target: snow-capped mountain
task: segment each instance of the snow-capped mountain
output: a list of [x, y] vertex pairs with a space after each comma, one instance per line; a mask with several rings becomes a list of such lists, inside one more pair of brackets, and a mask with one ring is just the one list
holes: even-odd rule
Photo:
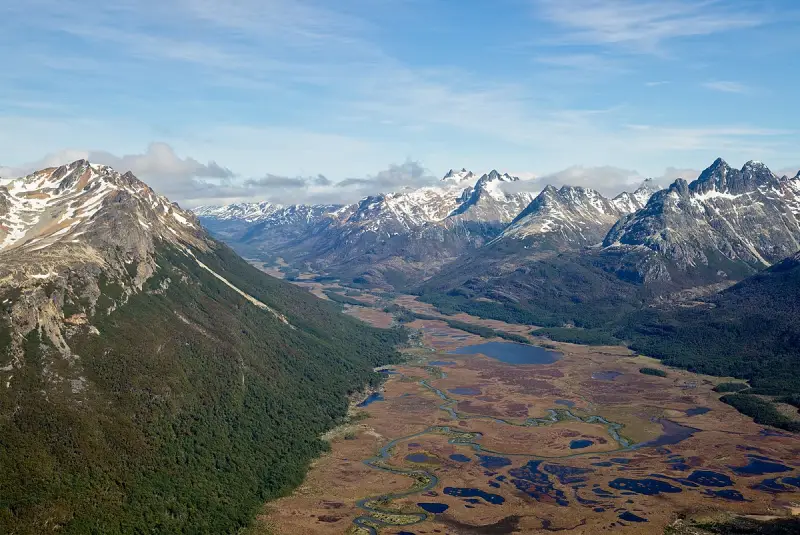
[[544, 242], [557, 249], [580, 247], [600, 243], [608, 231], [622, 216], [642, 208], [652, 193], [658, 189], [649, 179], [633, 193], [624, 192], [613, 199], [609, 199], [593, 189], [569, 186], [562, 186], [559, 190], [550, 184], [525, 208], [504, 231], [499, 239], [507, 239]]
[[280, 256], [291, 262], [313, 262], [320, 268], [357, 276], [363, 271], [394, 269], [405, 273], [434, 270], [442, 263], [495, 237], [533, 198], [529, 193], [504, 192], [504, 185], [517, 181], [516, 177], [494, 171], [478, 177], [474, 172], [449, 170], [438, 184], [412, 190], [373, 195], [347, 206], [298, 205], [292, 208], [278, 208], [274, 205], [235, 205], [217, 208], [203, 207], [195, 210], [203, 223], [213, 232], [230, 243], [241, 253], [250, 258]]
[[195, 207], [193, 211], [199, 218], [212, 218], [218, 220], [240, 220], [248, 222], [255, 222], [264, 220], [283, 207], [280, 205], [264, 201], [257, 203], [237, 203], [221, 206], [208, 205]]
[[652, 178], [647, 178], [633, 193], [625, 192], [621, 193], [611, 200], [624, 214], [632, 213], [644, 207], [652, 195], [663, 188], [656, 184]]
[[[120, 257], [116, 261], [133, 261], [146, 257], [153, 247], [154, 240], [175, 243], [187, 243], [200, 246], [204, 232], [193, 214], [182, 210], [129, 173], [121, 174], [106, 166], [90, 164], [82, 159], [68, 165], [41, 170], [25, 177], [0, 180], [0, 254], [4, 259], [4, 267], [24, 261], [27, 267], [39, 269], [42, 277], [50, 276], [50, 269], [75, 257], [87, 259], [102, 258], [113, 265], [109, 250]], [[123, 224], [127, 229], [124, 235], [117, 235], [116, 229]], [[42, 258], [41, 264], [30, 262], [32, 257]]]
[[636, 259], [637, 270], [644, 280], [669, 280], [691, 274], [703, 280], [736, 279], [777, 262], [800, 249], [800, 177], [777, 177], [763, 163], [752, 161], [746, 163], [741, 170], [733, 169], [719, 158], [692, 183], [679, 178], [667, 189], [654, 194], [643, 209], [620, 220], [610, 231], [604, 241], [605, 247], [618, 253], [626, 252]]
[[529, 192], [508, 192], [504, 190], [504, 185], [519, 181], [519, 178], [505, 173], [501, 174], [494, 170], [481, 177], [469, 191], [464, 193], [461, 199], [462, 204], [451, 213], [450, 217], [457, 218], [463, 220], [507, 223], [513, 220], [531, 201], [533, 197]]

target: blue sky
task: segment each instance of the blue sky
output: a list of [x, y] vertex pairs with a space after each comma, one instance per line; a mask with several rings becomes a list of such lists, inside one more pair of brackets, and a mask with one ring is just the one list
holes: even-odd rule
[[[755, 158], [784, 173], [800, 167], [797, 139], [800, 117], [797, 90], [800, 85], [800, 39], [796, 38], [800, 7], [791, 0], [345, 0], [28, 0], [0, 6], [0, 45], [6, 53], [0, 57], [0, 160], [6, 174], [82, 156], [130, 168], [163, 192], [188, 205], [265, 197], [279, 201], [348, 200], [373, 190], [423, 183], [453, 167], [500, 170], [610, 189], [653, 175], [666, 182], [679, 175], [690, 176], [720, 155], [736, 166]], [[369, 178], [356, 188], [336, 188], [336, 182], [349, 178]]]

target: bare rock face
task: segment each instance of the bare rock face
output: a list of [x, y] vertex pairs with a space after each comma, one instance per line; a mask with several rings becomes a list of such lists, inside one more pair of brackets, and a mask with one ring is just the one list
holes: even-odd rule
[[692, 183], [679, 179], [666, 190], [656, 193], [642, 210], [623, 218], [613, 227], [604, 240], [604, 247], [628, 253], [643, 281], [680, 279], [686, 273], [702, 282], [741, 278], [791, 255], [800, 248], [800, 178], [778, 178], [761, 162], [749, 162], [740, 170], [733, 169], [719, 158]]
[[130, 173], [120, 174], [110, 168], [80, 160], [64, 166], [42, 170], [25, 177], [3, 180], [0, 189], [0, 294], [5, 315], [3, 327], [12, 333], [12, 352], [17, 352], [25, 336], [36, 328], [65, 357], [72, 356], [67, 342], [65, 317], [83, 316], [84, 321], [70, 323], [73, 329], [78, 325], [90, 326], [92, 316], [97, 313], [106, 313], [125, 302], [131, 294], [142, 291], [143, 286], [156, 270], [156, 250], [166, 243], [181, 249], [209, 250], [211, 242], [194, 215], [181, 209], [156, 193]]
[[600, 243], [611, 228], [620, 218], [643, 207], [649, 197], [659, 189], [648, 179], [639, 189], [632, 193], [624, 192], [612, 199], [608, 199], [598, 192], [589, 188], [566, 186], [559, 188], [549, 185], [518, 215], [493, 244], [508, 249], [514, 249], [514, 241], [529, 251], [560, 251], [577, 250]]

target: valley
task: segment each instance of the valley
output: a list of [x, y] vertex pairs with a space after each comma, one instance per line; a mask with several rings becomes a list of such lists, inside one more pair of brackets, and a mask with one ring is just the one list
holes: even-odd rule
[[[365, 291], [349, 292], [365, 306], [344, 305], [347, 313], [381, 328], [401, 320], [413, 335], [402, 364], [379, 369], [387, 377], [378, 394], [353, 400], [349, 422], [328, 436], [332, 450], [314, 462], [305, 482], [291, 495], [267, 505], [254, 526], [254, 533], [407, 534], [602, 533], [660, 533], [680, 517], [725, 514], [789, 516], [800, 505], [800, 446], [795, 435], [759, 425], [720, 400], [714, 386], [727, 380], [674, 369], [619, 346], [581, 346], [535, 338], [525, 326], [466, 315], [445, 316], [414, 296]], [[451, 326], [455, 322], [523, 337], [535, 345], [527, 346], [500, 339], [488, 339]], [[345, 295], [338, 283], [297, 281], [316, 293]], [[663, 372], [663, 376], [642, 372], [647, 369]]]

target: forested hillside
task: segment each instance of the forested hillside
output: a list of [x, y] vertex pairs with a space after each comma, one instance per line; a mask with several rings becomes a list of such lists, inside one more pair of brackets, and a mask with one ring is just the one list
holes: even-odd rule
[[[339, 313], [336, 306], [252, 268], [225, 246], [211, 242], [213, 247], [205, 253], [195, 251], [198, 260], [241, 290], [270, 307], [270, 311], [255, 305], [207, 270], [182, 249], [167, 244], [156, 251], [157, 270], [141, 292], [123, 298], [122, 287], [107, 281], [98, 302], [115, 310], [90, 317], [94, 331], [83, 326], [68, 327], [71, 358], [62, 356], [41, 329], [30, 331], [12, 377], [0, 394], [0, 532], [21, 534], [60, 533], [232, 533], [247, 524], [256, 508], [266, 500], [287, 492], [301, 481], [309, 461], [326, 447], [318, 436], [345, 417], [349, 395], [381, 380], [371, 367], [395, 360], [394, 345], [402, 339], [402, 332], [377, 330]], [[4, 322], [0, 366], [10, 365], [8, 324]], [[65, 314], [84, 311], [85, 302], [65, 300]], [[57, 302], [63, 290], [52, 285], [43, 289]], [[21, 298], [17, 295], [5, 294], [0, 300]], [[75, 378], [59, 382], [59, 376]]]

